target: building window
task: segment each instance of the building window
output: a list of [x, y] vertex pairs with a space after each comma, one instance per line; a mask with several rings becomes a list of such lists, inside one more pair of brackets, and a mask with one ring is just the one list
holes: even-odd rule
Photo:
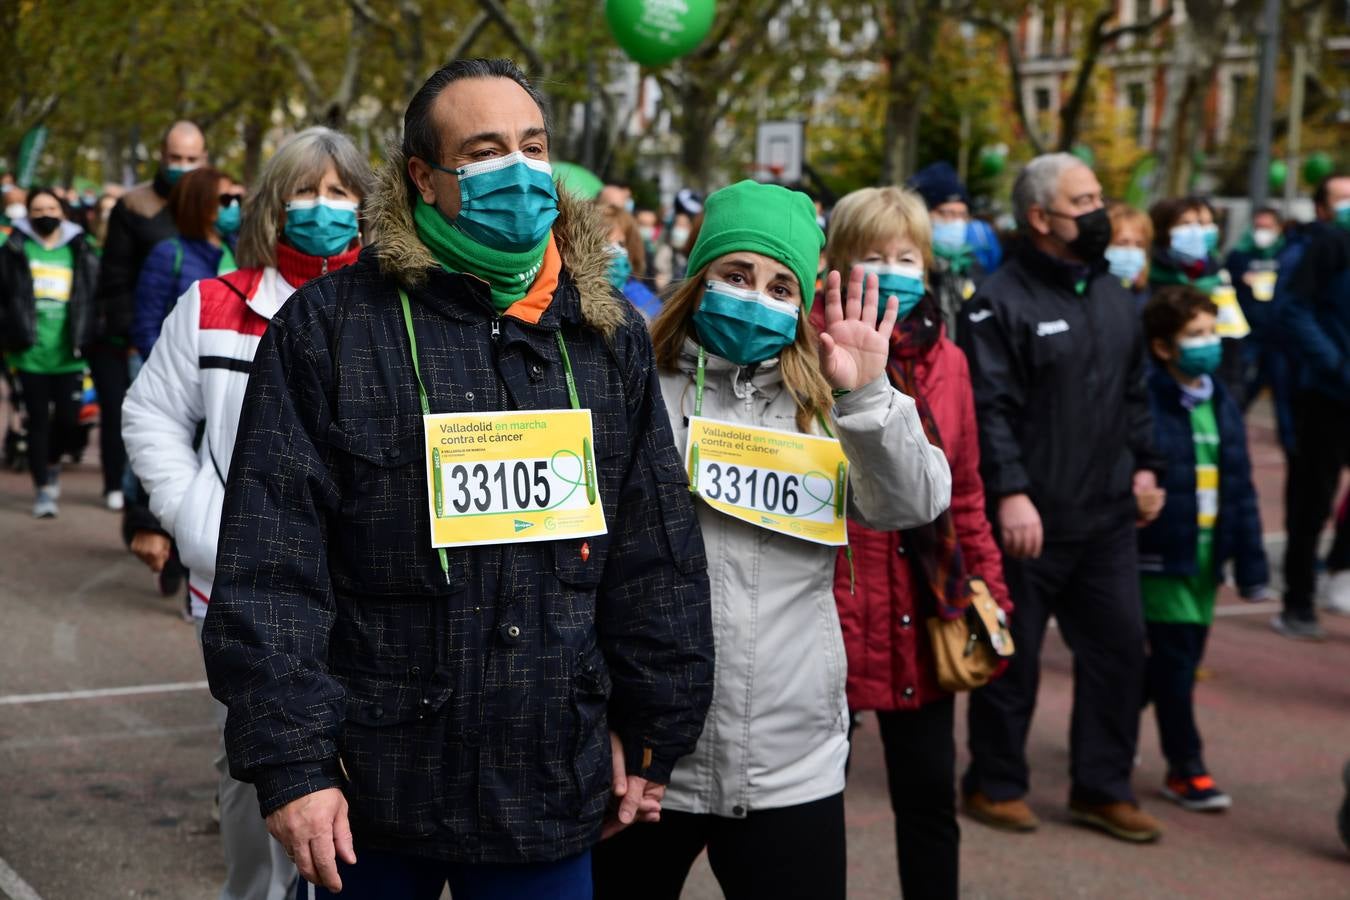
[[1057, 55], [1057, 41], [1056, 37], [1057, 19], [1057, 11], [1055, 6], [1049, 4], [1043, 8], [1042, 17], [1042, 36], [1040, 49], [1042, 57], [1053, 57]]
[[1133, 21], [1137, 23], [1143, 23], [1148, 21], [1152, 16], [1152, 4], [1151, 0], [1134, 0], [1133, 11]]
[[1051, 109], [1052, 98], [1051, 91], [1048, 87], [1038, 87], [1034, 89], [1034, 103], [1035, 109], [1038, 114], [1048, 113]]
[[1132, 132], [1135, 141], [1141, 146], [1147, 143], [1148, 120], [1147, 115], [1147, 88], [1144, 82], [1132, 82], [1126, 86], [1126, 101], [1131, 114]]

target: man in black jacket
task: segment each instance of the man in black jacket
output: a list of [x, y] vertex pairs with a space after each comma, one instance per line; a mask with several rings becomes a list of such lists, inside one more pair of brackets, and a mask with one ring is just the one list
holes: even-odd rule
[[[226, 738], [232, 774], [257, 786], [262, 814], [319, 897], [436, 899], [448, 880], [455, 897], [590, 898], [589, 851], [603, 831], [654, 818], [675, 761], [695, 747], [711, 697], [713, 644], [705, 555], [680, 457], [674, 445], [641, 315], [609, 287], [603, 233], [591, 208], [555, 191], [548, 163], [548, 131], [539, 95], [508, 60], [457, 60], [432, 75], [407, 108], [403, 146], [389, 160], [368, 214], [378, 239], [353, 265], [302, 286], [273, 318], [255, 356], [225, 494], [216, 578], [203, 640], [212, 692], [229, 707]], [[572, 438], [557, 432], [583, 412], [589, 421]], [[553, 440], [542, 452], [510, 448]]]
[[1023, 238], [1013, 257], [985, 281], [962, 315], [962, 344], [969, 358], [981, 437], [982, 473], [1006, 559], [1005, 569], [1016, 612], [1011, 622], [1017, 653], [1004, 677], [972, 695], [970, 713], [971, 766], [963, 782], [967, 810], [976, 819], [1010, 830], [1031, 831], [1039, 823], [1023, 799], [1030, 783], [1024, 748], [1038, 688], [1040, 650], [1049, 616], [1054, 615], [1075, 656], [1075, 692], [1071, 738], [1072, 816], [1125, 840], [1150, 841], [1161, 833], [1157, 822], [1138, 808], [1129, 782], [1137, 741], [1144, 667], [1144, 633], [1136, 567], [1136, 522], [1152, 519], [1160, 509], [1146, 382], [1145, 346], [1133, 299], [1109, 273], [1102, 257], [1111, 233], [1099, 182], [1088, 167], [1070, 154], [1050, 154], [1031, 160], [1014, 184], [1013, 207]]
[[129, 382], [128, 361], [130, 327], [135, 304], [135, 289], [144, 260], [155, 244], [177, 233], [167, 205], [168, 195], [178, 176], [207, 162], [204, 135], [195, 123], [180, 120], [167, 131], [160, 147], [160, 166], [153, 181], [135, 186], [119, 199], [110, 214], [102, 256], [97, 301], [99, 321], [98, 339], [87, 353], [101, 408], [100, 448], [104, 479], [104, 492], [111, 508], [120, 508], [123, 476], [126, 468], [126, 453], [121, 441], [120, 410]]

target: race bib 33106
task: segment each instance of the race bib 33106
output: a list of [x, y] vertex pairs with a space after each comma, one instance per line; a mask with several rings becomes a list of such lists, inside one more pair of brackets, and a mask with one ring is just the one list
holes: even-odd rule
[[788, 431], [745, 426], [691, 416], [686, 454], [692, 490], [714, 509], [758, 527], [803, 540], [835, 547], [847, 544], [846, 512], [848, 463], [838, 440]]

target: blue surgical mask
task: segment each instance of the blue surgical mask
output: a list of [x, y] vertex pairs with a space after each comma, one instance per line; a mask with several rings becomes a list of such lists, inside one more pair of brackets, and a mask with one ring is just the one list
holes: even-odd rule
[[237, 202], [221, 210], [218, 214], [215, 225], [217, 232], [223, 237], [231, 237], [239, 231], [241, 223], [241, 205]]
[[198, 168], [201, 164], [194, 164], [190, 165], [169, 165], [165, 167], [165, 177], [168, 184], [171, 187], [177, 183], [183, 175]]
[[1190, 261], [1202, 260], [1208, 257], [1208, 243], [1204, 226], [1194, 224], [1174, 227], [1169, 231], [1170, 247], [1174, 254]]
[[796, 338], [800, 309], [792, 304], [722, 282], [708, 281], [693, 321], [700, 343], [708, 352], [741, 366], [759, 363], [776, 356]]
[[1143, 248], [1123, 246], [1109, 246], [1105, 253], [1110, 273], [1118, 278], [1126, 285], [1132, 285], [1143, 270], [1146, 263], [1146, 255]]
[[550, 164], [530, 158], [519, 151], [467, 165], [453, 170], [432, 164], [432, 168], [455, 175], [459, 178], [461, 209], [451, 223], [473, 240], [491, 249], [517, 253], [535, 249], [548, 234], [558, 215], [558, 198]]
[[622, 244], [609, 244], [607, 249], [610, 259], [608, 274], [611, 286], [617, 291], [621, 291], [627, 283], [631, 275], [632, 269], [630, 259], [626, 249]]
[[886, 305], [891, 295], [898, 298], [897, 321], [904, 319], [917, 305], [923, 296], [925, 289], [923, 268], [917, 266], [902, 264], [889, 265], [868, 263], [861, 266], [865, 271], [877, 277], [879, 290], [878, 323], [884, 317]]
[[1217, 370], [1222, 356], [1221, 339], [1216, 335], [1203, 337], [1185, 338], [1177, 342], [1178, 350], [1177, 369], [1192, 377], [1211, 374]]
[[1220, 237], [1220, 232], [1217, 224], [1210, 224], [1199, 226], [1203, 229], [1205, 242], [1208, 253], [1212, 254], [1218, 252]]
[[314, 200], [299, 200], [288, 202], [286, 208], [287, 217], [284, 232], [287, 242], [301, 252], [312, 256], [329, 257], [343, 252], [358, 234], [357, 203], [350, 201], [332, 200], [321, 197]]
[[955, 252], [966, 246], [967, 223], [963, 220], [934, 220], [932, 226], [933, 242], [936, 248], [950, 252]]

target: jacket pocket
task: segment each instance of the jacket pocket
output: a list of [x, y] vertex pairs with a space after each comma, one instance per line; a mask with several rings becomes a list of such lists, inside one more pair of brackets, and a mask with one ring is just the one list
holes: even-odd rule
[[421, 433], [400, 430], [394, 417], [376, 417], [344, 430], [333, 428], [329, 439], [342, 453], [337, 466], [342, 480], [341, 527], [330, 532], [330, 565], [336, 581], [356, 593], [377, 596], [442, 593], [446, 590], [444, 577], [435, 568], [436, 554], [432, 551]]
[[707, 564], [687, 477], [683, 468], [657, 465], [654, 470], [660, 518], [660, 528], [671, 558], [678, 571], [686, 577], [706, 570]]
[[340, 755], [348, 782], [345, 791], [354, 820], [374, 832], [424, 837], [437, 830], [444, 800], [445, 718], [441, 712], [453, 692], [447, 681], [439, 687], [424, 686], [414, 678], [360, 676], [346, 680], [346, 715], [340, 745]]
[[612, 685], [603, 657], [595, 647], [578, 655], [568, 689], [567, 701], [559, 728], [547, 727], [558, 720], [547, 714], [543, 718], [542, 746], [539, 755], [539, 793], [543, 817], [570, 822], [595, 820], [603, 815], [610, 792], [612, 765], [607, 722], [607, 707]]

